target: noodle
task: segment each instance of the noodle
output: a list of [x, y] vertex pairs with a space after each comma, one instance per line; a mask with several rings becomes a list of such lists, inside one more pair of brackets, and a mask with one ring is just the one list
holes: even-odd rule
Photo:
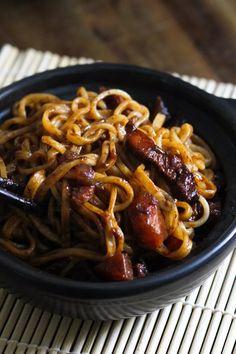
[[[132, 99], [128, 93], [119, 89], [106, 89], [99, 93], [88, 91], [84, 87], [80, 87], [75, 98], [67, 102], [53, 95], [33, 93], [24, 97], [14, 105], [13, 112], [14, 116], [1, 124], [0, 131], [0, 177], [10, 178], [24, 185], [24, 196], [45, 204], [45, 215], [41, 217], [34, 215], [26, 216], [8, 205], [2, 212], [0, 246], [36, 266], [45, 267], [61, 260], [66, 260], [67, 264], [62, 273], [64, 275], [85, 260], [93, 263], [95, 268], [118, 254], [129, 254], [133, 262], [141, 254], [144, 247], [138, 243], [130, 218], [130, 209], [140, 191], [149, 198], [154, 198], [153, 207], [159, 209], [165, 224], [165, 236], [151, 251], [161, 256], [174, 260], [179, 260], [187, 256], [191, 250], [196, 229], [207, 223], [210, 213], [209, 201], [215, 197], [217, 190], [214, 180], [216, 161], [214, 154], [206, 143], [194, 133], [192, 125], [187, 123], [171, 128], [164, 127], [166, 117], [163, 112], [157, 112], [152, 120], [148, 108]], [[129, 124], [139, 131], [150, 137], [157, 147], [170, 154], [177, 156], [193, 175], [199, 199], [193, 203], [173, 195], [170, 184], [157, 169], [139, 158], [127, 148], [126, 142]], [[196, 204], [200, 212], [196, 214]]]

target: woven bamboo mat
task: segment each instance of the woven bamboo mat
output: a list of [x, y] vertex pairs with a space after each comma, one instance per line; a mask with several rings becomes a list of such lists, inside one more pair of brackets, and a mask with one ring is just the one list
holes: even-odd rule
[[[75, 320], [57, 315], [49, 314], [29, 305], [25, 305], [4, 290], [0, 288], [0, 354], [109, 354], [113, 353], [118, 354], [154, 354], [199, 354], [229, 354], [236, 353], [236, 284], [235, 280], [236, 268], [236, 251], [227, 257], [216, 273], [207, 280], [205, 284], [177, 303], [155, 312], [141, 317], [118, 321], [106, 321], [108, 322]], [[4, 45], [0, 51], [0, 86], [5, 86], [26, 76], [49, 69], [76, 64], [92, 63], [92, 59], [63, 57], [47, 52], [43, 53], [32, 49], [21, 51], [9, 45]], [[236, 98], [236, 86], [231, 84], [217, 83], [215, 81], [184, 76], [183, 79], [209, 92], [219, 96]]]

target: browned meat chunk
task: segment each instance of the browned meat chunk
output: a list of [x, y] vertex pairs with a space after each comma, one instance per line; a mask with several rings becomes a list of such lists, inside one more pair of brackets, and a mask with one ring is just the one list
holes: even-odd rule
[[102, 262], [97, 265], [95, 269], [102, 278], [106, 280], [113, 281], [111, 280], [118, 281], [122, 281], [133, 280], [133, 270], [131, 261], [128, 255], [123, 253], [116, 253], [115, 255]]
[[[122, 96], [116, 95], [110, 95], [106, 97], [105, 98], [104, 100], [107, 105], [108, 108], [111, 109], [115, 109], [118, 105], [124, 101], [124, 98]], [[101, 86], [99, 90], [99, 92], [103, 92], [109, 89], [103, 86]]]
[[80, 154], [78, 152], [70, 151], [66, 151], [65, 153], [60, 156], [58, 160], [59, 164], [66, 162], [72, 161], [79, 158]]
[[135, 279], [136, 278], [142, 278], [148, 275], [148, 270], [145, 263], [143, 262], [145, 261], [140, 261], [135, 264], [134, 263], [133, 270]]
[[198, 201], [195, 202], [191, 205], [192, 207], [193, 212], [191, 218], [190, 217], [189, 221], [193, 221], [197, 220], [201, 217], [203, 213], [203, 209], [201, 203]]
[[212, 200], [213, 201], [208, 201], [210, 209], [210, 213], [209, 218], [207, 221], [207, 225], [213, 226], [218, 222], [221, 215], [221, 203], [220, 201], [216, 201]]
[[81, 186], [75, 187], [72, 189], [71, 196], [72, 200], [76, 205], [80, 205], [88, 201], [92, 198], [94, 193], [95, 187], [96, 186], [92, 185], [90, 186]]
[[[212, 200], [208, 200], [208, 202], [210, 210], [210, 214], [208, 219], [205, 225], [202, 226], [204, 227], [211, 227], [215, 225], [218, 221], [221, 215], [221, 202], [215, 198]], [[190, 221], [194, 221], [198, 219], [202, 216], [203, 212], [203, 209], [201, 204], [197, 201], [192, 205], [193, 213], [190, 219]]]
[[92, 185], [94, 182], [95, 173], [92, 167], [86, 164], [80, 164], [73, 168], [67, 173], [65, 177], [69, 179], [76, 180], [79, 185]]
[[139, 130], [128, 127], [127, 141], [127, 145], [137, 158], [139, 158], [145, 162], [151, 163], [155, 165], [160, 173], [164, 176], [168, 183], [174, 196], [181, 200], [185, 200], [189, 202], [193, 201], [198, 200], [198, 194], [196, 188], [194, 177], [193, 175], [183, 163], [179, 157], [169, 152], [165, 152], [156, 145], [151, 138], [149, 138], [146, 134]]
[[160, 247], [163, 242], [167, 236], [167, 231], [164, 219], [158, 204], [157, 200], [149, 193], [143, 192], [139, 192], [135, 197], [129, 208], [129, 214], [132, 226], [134, 232], [134, 236], [137, 241], [138, 245], [143, 248], [151, 250], [155, 250]]

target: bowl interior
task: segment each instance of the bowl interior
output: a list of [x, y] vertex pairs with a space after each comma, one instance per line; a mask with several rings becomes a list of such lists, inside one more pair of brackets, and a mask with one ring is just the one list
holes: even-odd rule
[[[234, 183], [234, 179], [236, 175], [236, 166], [235, 162], [236, 150], [235, 140], [236, 134], [235, 121], [231, 111], [224, 103], [200, 90], [169, 75], [142, 68], [110, 64], [93, 64], [55, 70], [34, 76], [12, 85], [0, 91], [0, 122], [11, 116], [10, 110], [14, 102], [18, 100], [26, 94], [34, 92], [47, 92], [55, 94], [62, 98], [71, 98], [75, 96], [76, 90], [79, 86], [84, 86], [88, 89], [96, 90], [101, 86], [124, 89], [136, 100], [152, 108], [157, 94], [162, 97], [173, 117], [186, 121], [193, 125], [194, 131], [207, 142], [215, 153], [225, 177], [227, 186], [225, 196], [223, 214], [220, 221], [209, 234], [201, 240], [186, 259], [171, 265], [150, 276], [156, 283], [165, 281], [175, 275], [199, 265], [218, 252], [232, 237], [232, 231], [235, 226], [235, 211], [236, 189]], [[8, 258], [8, 262], [16, 264], [24, 272], [29, 271], [29, 266], [12, 256]], [[70, 286], [80, 287], [82, 282], [74, 282], [70, 280], [60, 279], [64, 286], [70, 282]], [[117, 283], [112, 285], [106, 284], [107, 288], [124, 286]], [[32, 274], [42, 275], [41, 271], [31, 269]], [[150, 282], [147, 278], [136, 281]], [[57, 278], [51, 275], [47, 275], [48, 279]], [[131, 287], [131, 284], [126, 284], [126, 287]], [[102, 282], [99, 286], [103, 287]]]

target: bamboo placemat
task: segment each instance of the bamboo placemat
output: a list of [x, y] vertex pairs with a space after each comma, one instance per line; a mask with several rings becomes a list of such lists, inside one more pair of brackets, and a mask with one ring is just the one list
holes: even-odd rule
[[[85, 321], [53, 315], [35, 308], [28, 304], [24, 305], [21, 301], [10, 295], [4, 289], [0, 289], [0, 354], [109, 354], [113, 353], [118, 354], [151, 354], [155, 353], [160, 354], [227, 354], [236, 353], [236, 284], [235, 280], [236, 268], [236, 251], [227, 257], [218, 270], [206, 281], [204, 285], [194, 290], [191, 294], [180, 301], [163, 309], [141, 317], [117, 321]], [[49, 52], [42, 53], [33, 49], [22, 51], [7, 44], [0, 49], [0, 86], [5, 86], [26, 76], [49, 69], [76, 64], [92, 63], [93, 59], [61, 57]], [[199, 78], [183, 76], [182, 78], [203, 89], [218, 96], [236, 98], [236, 86]]]

